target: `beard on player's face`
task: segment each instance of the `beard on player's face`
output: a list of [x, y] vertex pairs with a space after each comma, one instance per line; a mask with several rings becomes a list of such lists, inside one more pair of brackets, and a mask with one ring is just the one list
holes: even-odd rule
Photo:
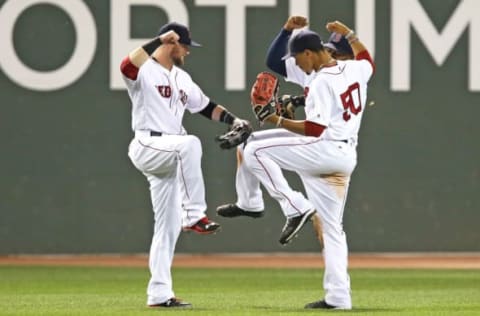
[[173, 63], [177, 66], [183, 66], [184, 64], [184, 59], [182, 55], [182, 57], [178, 56], [172, 56]]
[[181, 45], [176, 46], [172, 52], [171, 56], [173, 63], [177, 66], [183, 66], [185, 63], [185, 55], [186, 57], [189, 53], [188, 46], [183, 44], [179, 44]]

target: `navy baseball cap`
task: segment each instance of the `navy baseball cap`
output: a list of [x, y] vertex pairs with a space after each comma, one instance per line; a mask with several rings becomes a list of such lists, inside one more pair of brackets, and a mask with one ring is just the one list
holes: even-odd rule
[[339, 54], [346, 54], [353, 55], [353, 51], [347, 39], [339, 33], [333, 32], [330, 37], [328, 43], [325, 43], [324, 46], [331, 49], [335, 51]]
[[202, 45], [192, 40], [191, 38], [189, 29], [184, 25], [180, 24], [176, 22], [171, 22], [162, 26], [159, 31], [158, 34], [159, 35], [163, 34], [171, 30], [172, 30], [179, 35], [179, 43], [191, 46], [197, 47], [201, 47]]
[[282, 57], [282, 61], [297, 54], [302, 52], [307, 49], [314, 51], [318, 51], [323, 48], [323, 44], [321, 39], [319, 35], [315, 32], [310, 30], [305, 29], [300, 31], [296, 34], [291, 37], [288, 43], [288, 54]]

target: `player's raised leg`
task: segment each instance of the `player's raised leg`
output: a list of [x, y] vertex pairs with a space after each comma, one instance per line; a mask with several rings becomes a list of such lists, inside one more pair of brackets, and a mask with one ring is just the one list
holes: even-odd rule
[[292, 239], [304, 225], [315, 213], [313, 205], [305, 198], [301, 192], [295, 191], [290, 187], [283, 174], [282, 169], [291, 170], [298, 168], [299, 162], [290, 160], [291, 151], [299, 151], [301, 147], [306, 145], [304, 141], [298, 137], [290, 137], [286, 138], [277, 138], [261, 140], [247, 144], [244, 153], [245, 161], [249, 169], [259, 180], [269, 193], [280, 205], [283, 212], [287, 219], [286, 223], [282, 230], [279, 240], [281, 244], [288, 244]]
[[[237, 196], [237, 201], [234, 203], [226, 204], [222, 205], [217, 208], [217, 214], [224, 217], [234, 217], [245, 216], [254, 218], [263, 217], [264, 204], [262, 191], [260, 187], [260, 182], [254, 174], [248, 168], [244, 161], [244, 146], [243, 144], [237, 147], [237, 168], [235, 181], [235, 185]], [[246, 143], [250, 143], [270, 138], [281, 137], [293, 137], [298, 136], [296, 134], [283, 129], [274, 129], [270, 130], [257, 131], [251, 134]]]

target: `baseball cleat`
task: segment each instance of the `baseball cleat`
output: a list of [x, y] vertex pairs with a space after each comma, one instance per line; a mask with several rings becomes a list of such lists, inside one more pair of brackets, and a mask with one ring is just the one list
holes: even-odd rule
[[288, 243], [293, 239], [308, 220], [312, 218], [316, 211], [315, 209], [311, 209], [301, 215], [287, 219], [286, 223], [283, 229], [279, 240], [280, 244], [284, 245]]
[[232, 218], [233, 217], [245, 216], [255, 218], [263, 217], [264, 213], [263, 211], [258, 212], [246, 211], [240, 208], [234, 204], [225, 204], [225, 205], [218, 206], [216, 211], [219, 216]]
[[187, 302], [182, 301], [174, 297], [173, 297], [162, 303], [158, 304], [153, 304], [147, 306], [154, 308], [160, 307], [163, 308], [191, 308], [192, 306], [192, 304]]
[[345, 310], [349, 310], [352, 308], [350, 307], [341, 307], [328, 304], [325, 300], [321, 300], [306, 304], [304, 308], [307, 309], [334, 309]]
[[205, 218], [200, 219], [197, 223], [189, 227], [184, 227], [183, 230], [186, 231], [193, 231], [199, 234], [211, 234], [215, 233], [219, 231], [221, 226], [219, 224], [209, 220], [207, 217], [203, 217]]

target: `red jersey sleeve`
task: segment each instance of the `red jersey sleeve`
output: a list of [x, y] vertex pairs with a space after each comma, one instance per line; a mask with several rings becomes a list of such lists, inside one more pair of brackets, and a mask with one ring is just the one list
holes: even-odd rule
[[305, 121], [305, 135], [307, 136], [311, 136], [318, 137], [322, 134], [326, 127], [322, 125], [309, 121]]
[[367, 50], [365, 50], [360, 52], [355, 56], [356, 61], [357, 60], [365, 60], [369, 62], [372, 67], [372, 75], [375, 71], [375, 69], [376, 67], [372, 58]]
[[139, 68], [132, 64], [132, 63], [129, 57], [128, 56], [124, 58], [121, 63], [120, 68], [121, 71], [124, 76], [132, 80], [136, 80], [138, 75]]

